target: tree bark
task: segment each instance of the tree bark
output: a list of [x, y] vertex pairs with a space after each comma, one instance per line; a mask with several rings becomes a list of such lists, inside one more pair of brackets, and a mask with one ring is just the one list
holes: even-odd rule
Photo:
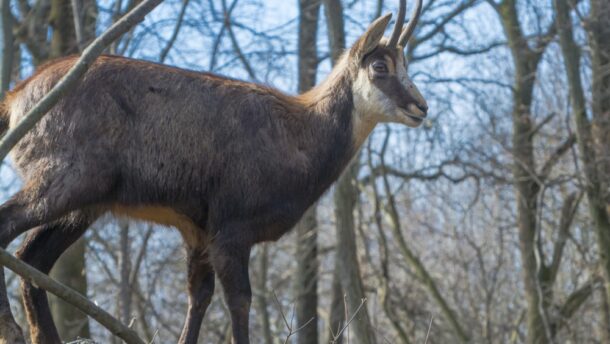
[[334, 197], [337, 238], [336, 261], [340, 265], [339, 274], [340, 282], [346, 298], [347, 319], [351, 319], [355, 315], [354, 319], [349, 325], [353, 336], [349, 337], [356, 343], [367, 344], [377, 343], [366, 305], [359, 309], [362, 302], [366, 299], [357, 254], [356, 237], [353, 212], [359, 197], [359, 190], [356, 184], [359, 168], [357, 158], [346, 170], [337, 183]]
[[[296, 328], [302, 328], [297, 334], [297, 344], [313, 344], [318, 343], [318, 321], [317, 308], [318, 302], [317, 287], [318, 283], [317, 228], [316, 210], [317, 204], [313, 204], [297, 225], [297, 268], [295, 286], [296, 308]], [[298, 90], [300, 94], [315, 86], [318, 63], [317, 48], [317, 33], [320, 8], [320, 0], [299, 0], [298, 63], [298, 73], [299, 77]]]
[[[331, 64], [334, 65], [341, 55], [346, 45], [345, 40], [344, 17], [342, 4], [340, 0], [323, 0], [323, 4], [327, 28], [327, 32], [331, 57]], [[339, 259], [334, 260], [335, 267], [333, 271], [332, 292], [331, 308], [329, 313], [330, 317], [328, 327], [328, 333], [326, 342], [330, 342], [334, 339], [336, 344], [343, 344], [343, 337], [333, 338], [336, 333], [342, 328], [346, 320], [344, 293], [342, 287], [341, 279], [339, 274], [342, 267]]]
[[345, 39], [344, 24], [344, 20], [342, 4], [340, 0], [324, 0], [324, 10], [327, 26], [328, 36], [332, 61], [333, 65], [340, 57], [346, 46]]
[[517, 204], [517, 219], [524, 283], [524, 289], [527, 302], [527, 343], [534, 344], [546, 343], [550, 337], [548, 323], [546, 319], [545, 310], [548, 305], [550, 287], [544, 283], [541, 262], [537, 260], [537, 228], [538, 196], [540, 188], [535, 174], [536, 168], [533, 146], [533, 120], [530, 112], [537, 69], [541, 55], [541, 51], [535, 51], [529, 47], [527, 40], [521, 29], [515, 0], [504, 0], [498, 8], [504, 30], [513, 59], [515, 78], [514, 82], [512, 119], [513, 123], [512, 143], [514, 188]]
[[318, 271], [317, 250], [317, 234], [316, 203], [306, 213], [297, 226], [297, 268], [295, 284], [296, 310], [296, 328], [302, 328], [297, 334], [297, 343], [302, 344], [313, 344], [318, 343], [317, 308], [318, 301], [317, 290]]
[[[592, 48], [593, 61], [594, 115], [593, 119], [598, 125], [592, 124], [587, 115], [586, 100], [580, 74], [580, 49], [574, 40], [569, 3], [565, 0], [554, 0], [558, 29], [565, 68], [569, 85], [570, 102], [578, 136], [578, 146], [585, 173], [585, 190], [588, 200], [589, 211], [595, 227], [605, 285], [606, 299], [610, 299], [610, 224], [603, 193], [604, 187], [608, 185], [604, 159], [608, 159], [608, 154], [602, 147], [609, 144], [602, 139], [609, 139], [607, 126], [604, 122], [610, 118], [610, 114], [604, 114], [604, 108], [610, 110], [610, 101], [599, 98], [610, 90], [610, 76], [603, 77], [602, 71], [596, 71], [595, 68], [610, 68], [610, 60], [607, 55], [609, 51], [601, 52], [594, 50], [605, 44], [610, 48], [610, 38], [604, 37], [596, 37], [598, 29], [592, 29], [589, 36]], [[610, 15], [610, 5], [602, 5], [598, 1], [597, 6], [592, 6], [592, 17], [600, 13], [601, 7], [605, 6], [608, 12], [605, 14]], [[602, 32], [610, 33], [607, 28], [601, 28]], [[596, 147], [594, 134], [597, 134], [598, 143]], [[602, 315], [605, 310], [601, 308]], [[606, 323], [607, 329], [610, 324]], [[606, 24], [610, 24], [609, 19]]]
[[258, 292], [256, 295], [256, 299], [257, 309], [260, 314], [263, 336], [265, 343], [274, 344], [271, 329], [271, 322], [268, 308], [267, 287], [269, 256], [267, 244], [262, 244], [260, 248], [258, 265], [259, 269], [257, 279], [258, 283]]
[[[593, 119], [592, 128], [593, 143], [596, 155], [597, 172], [599, 180], [598, 190], [601, 192], [595, 198], [596, 209], [591, 212], [593, 218], [596, 225], [599, 251], [606, 293], [606, 299], [610, 301], [610, 223], [608, 211], [610, 210], [610, 3], [605, 0], [592, 0], [590, 16], [588, 25], [589, 41], [592, 65], [592, 102], [591, 106]], [[610, 333], [610, 324], [606, 323], [607, 329]]]
[[610, 205], [610, 3], [605, 0], [591, 0], [591, 5], [590, 16], [586, 27], [589, 35], [589, 43], [591, 55], [592, 69], [592, 101], [593, 133], [598, 155], [598, 163], [603, 192], [602, 195], [608, 205]]
[[[86, 245], [86, 240], [81, 238], [71, 246], [61, 257], [63, 264], [56, 264], [49, 275], [83, 295], [87, 296], [87, 289], [86, 266], [84, 257]], [[71, 305], [49, 293], [49, 299], [51, 311], [60, 337], [66, 340], [72, 340], [79, 337], [84, 338], [90, 338], [90, 333], [88, 316]]]
[[[49, 51], [49, 59], [57, 58], [80, 52], [76, 32], [74, 15], [71, 0], [51, 0], [51, 8], [49, 18], [49, 22], [53, 28]], [[87, 295], [87, 281], [85, 261], [86, 245], [85, 237], [76, 242], [60, 257], [51, 271], [50, 276], [84, 295]], [[60, 337], [66, 340], [71, 340], [79, 337], [84, 338], [90, 338], [90, 333], [88, 317], [73, 306], [60, 299], [50, 295], [51, 312]], [[81, 21], [82, 26], [78, 28], [83, 35], [82, 40], [89, 40], [95, 37], [95, 31], [91, 30], [91, 20], [95, 24], [96, 18], [87, 17], [86, 26], [85, 21]], [[82, 4], [82, 0], [73, 0], [74, 3]]]
[[0, 4], [1, 8], [0, 7], [2, 22], [2, 53], [0, 71], [0, 102], [4, 97], [5, 93], [8, 89], [10, 84], [13, 64], [14, 50], [14, 41], [12, 31], [13, 31], [12, 24], [12, 16], [10, 12], [10, 0], [2, 0]]
[[79, 51], [76, 38], [72, 8], [70, 0], [51, 0], [51, 10], [49, 20], [49, 22], [53, 28], [52, 38], [50, 44], [50, 59], [56, 58], [72, 54], [78, 53]]
[[130, 251], [131, 251], [129, 235], [129, 223], [125, 220], [121, 220], [119, 224], [120, 230], [120, 303], [121, 307], [120, 312], [120, 320], [125, 324], [129, 324], [132, 317], [131, 311], [132, 309], [132, 298], [133, 292], [130, 279], [131, 275], [131, 262]]

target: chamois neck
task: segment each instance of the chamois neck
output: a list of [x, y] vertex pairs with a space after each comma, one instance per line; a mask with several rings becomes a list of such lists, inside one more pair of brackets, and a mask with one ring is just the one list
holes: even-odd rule
[[350, 69], [346, 58], [342, 58], [338, 64], [333, 69], [329, 75], [320, 83], [309, 90], [301, 94], [296, 97], [299, 102], [307, 108], [321, 114], [329, 114], [336, 105], [340, 103], [342, 104], [347, 103], [353, 107], [352, 93], [351, 91], [352, 79]]
[[367, 114], [357, 108], [352, 88], [357, 71], [357, 67], [351, 66], [347, 55], [344, 55], [333, 69], [327, 78], [319, 84], [310, 90], [298, 96], [297, 101], [315, 115], [327, 118], [332, 121], [338, 120], [340, 116], [349, 116], [350, 128], [350, 143], [355, 153], [364, 142], [372, 131], [377, 123], [374, 117]]

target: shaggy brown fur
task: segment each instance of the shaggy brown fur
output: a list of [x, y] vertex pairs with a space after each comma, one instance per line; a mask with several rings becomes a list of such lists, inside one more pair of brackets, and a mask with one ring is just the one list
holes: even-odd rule
[[[23, 189], [0, 207], [0, 244], [5, 246], [17, 235], [35, 227], [18, 253], [21, 258], [45, 272], [49, 271], [60, 254], [75, 241], [96, 218], [106, 212], [176, 227], [181, 231], [188, 249], [188, 278], [189, 308], [180, 343], [195, 343], [204, 314], [214, 290], [214, 273], [220, 279], [231, 314], [234, 342], [248, 343], [248, 317], [251, 294], [248, 276], [248, 260], [251, 247], [258, 242], [278, 239], [296, 223], [305, 211], [336, 179], [378, 121], [400, 121], [416, 127], [428, 106], [407, 77], [400, 51], [379, 43], [389, 16], [378, 20], [343, 58], [325, 82], [306, 94], [292, 97], [266, 86], [115, 56], [99, 57], [74, 91], [64, 97], [15, 147], [12, 157], [25, 182]], [[46, 64], [10, 93], [3, 107], [4, 118], [13, 126], [51, 89], [76, 61], [76, 57], [69, 57]], [[34, 343], [60, 343], [43, 291], [24, 281], [23, 297]], [[388, 73], [381, 73], [372, 66], [377, 60], [388, 64]], [[6, 305], [0, 297], [0, 314]]]

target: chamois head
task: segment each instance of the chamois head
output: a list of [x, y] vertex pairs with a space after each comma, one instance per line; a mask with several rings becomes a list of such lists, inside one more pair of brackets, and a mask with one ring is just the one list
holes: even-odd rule
[[375, 20], [351, 48], [345, 57], [350, 65], [354, 66], [354, 70], [352, 89], [354, 100], [355, 115], [361, 120], [379, 122], [396, 122], [405, 124], [411, 127], [418, 127], [426, 116], [428, 108], [426, 101], [407, 74], [407, 64], [403, 51], [418, 21], [422, 6], [422, 0], [417, 0], [417, 4], [414, 12], [406, 27], [403, 29], [406, 11], [406, 0], [401, 0], [397, 19], [390, 38], [382, 37], [391, 17], [390, 13]]

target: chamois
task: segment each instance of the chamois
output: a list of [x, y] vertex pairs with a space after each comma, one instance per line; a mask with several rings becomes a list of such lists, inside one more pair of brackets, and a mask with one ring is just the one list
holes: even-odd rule
[[[308, 92], [293, 97], [266, 86], [122, 57], [105, 55], [98, 58], [73, 92], [65, 96], [14, 148], [12, 158], [24, 181], [23, 188], [0, 207], [0, 244], [5, 248], [17, 235], [33, 229], [16, 255], [47, 274], [64, 250], [77, 240], [94, 221], [105, 213], [176, 227], [181, 233], [187, 248], [188, 312], [179, 343], [196, 343], [203, 317], [214, 291], [215, 275], [220, 280], [231, 317], [233, 343], [249, 343], [248, 320], [251, 298], [248, 264], [251, 247], [258, 242], [276, 240], [294, 226], [305, 211], [337, 178], [378, 122], [396, 122], [417, 128], [426, 116], [428, 105], [407, 74], [403, 50], [421, 14], [422, 1], [418, 0], [414, 13], [404, 29], [406, 1], [401, 0], [397, 20], [389, 39], [382, 37], [392, 14], [378, 18], [342, 57], [325, 81]], [[3, 127], [13, 127], [76, 61], [76, 57], [68, 57], [45, 64], [31, 77], [17, 85], [5, 98], [0, 116]], [[33, 343], [61, 343], [50, 313], [45, 292], [24, 280], [22, 293]], [[22, 333], [11, 314], [2, 273], [0, 281], [0, 338], [10, 343]]]

